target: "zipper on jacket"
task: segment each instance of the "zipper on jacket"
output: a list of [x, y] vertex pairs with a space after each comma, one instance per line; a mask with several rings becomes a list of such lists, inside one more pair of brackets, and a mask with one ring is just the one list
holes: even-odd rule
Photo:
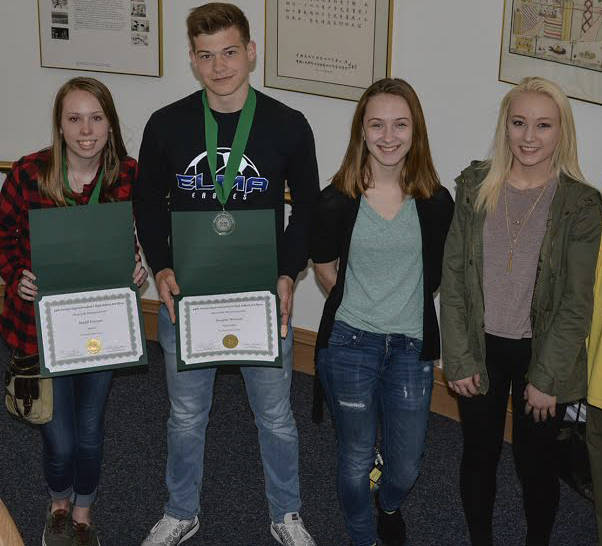
[[[535, 298], [540, 276], [542, 258], [540, 249], [540, 253], [537, 264], [535, 279], [533, 287], [533, 293], [530, 312], [532, 335], [533, 340], [536, 336], [535, 329], [535, 321], [538, 315], [537, 311], [533, 306], [533, 301]], [[550, 269], [552, 272], [552, 259], [554, 244], [554, 239], [550, 236], [550, 250], [548, 258]], [[548, 234], [553, 222], [553, 216], [551, 210], [550, 210], [547, 221], [546, 230]]]

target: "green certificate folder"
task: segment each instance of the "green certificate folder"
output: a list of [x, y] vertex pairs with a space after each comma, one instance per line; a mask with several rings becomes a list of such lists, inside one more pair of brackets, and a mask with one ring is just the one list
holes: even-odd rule
[[172, 246], [174, 270], [181, 293], [175, 302], [177, 322], [177, 358], [179, 370], [226, 365], [266, 366], [281, 367], [280, 324], [279, 302], [276, 291], [278, 270], [274, 210], [230, 211], [236, 223], [234, 231], [228, 235], [220, 235], [214, 230], [213, 223], [216, 212], [197, 211], [172, 213]]
[[65, 375], [147, 364], [146, 344], [138, 289], [131, 283], [135, 263], [132, 207], [130, 201], [87, 206], [63, 207], [30, 210], [29, 215], [32, 268], [39, 291], [34, 303], [42, 376]]

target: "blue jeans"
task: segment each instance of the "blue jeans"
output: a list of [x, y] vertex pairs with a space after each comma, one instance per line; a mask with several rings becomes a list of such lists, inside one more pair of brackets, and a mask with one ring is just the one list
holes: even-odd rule
[[58, 377], [53, 378], [53, 419], [48, 423], [40, 426], [43, 440], [43, 467], [50, 494], [53, 499], [72, 498], [75, 506], [88, 507], [95, 501], [100, 474], [104, 436], [104, 411], [110, 388], [112, 375], [111, 371], [98, 372]]
[[382, 509], [388, 511], [397, 510], [417, 479], [424, 445], [433, 381], [433, 361], [419, 361], [422, 341], [399, 334], [377, 334], [357, 329], [336, 320], [329, 341], [328, 348], [320, 351], [318, 357], [318, 369], [335, 426], [337, 437], [337, 491], [347, 530], [355, 546], [370, 546], [377, 541], [370, 500], [369, 473], [373, 465], [378, 421], [381, 421], [381, 449], [384, 462], [379, 498]]
[[[206, 429], [212, 402], [216, 368], [198, 369], [178, 372], [176, 360], [176, 334], [174, 325], [170, 321], [166, 308], [162, 306], [159, 315], [158, 330], [159, 340], [164, 352], [168, 391], [171, 407], [167, 425], [168, 449], [166, 476], [169, 498], [164, 512], [179, 519], [191, 519], [199, 512], [203, 467]], [[241, 367], [250, 406], [255, 416], [265, 481], [265, 488], [272, 522], [282, 522], [286, 513], [299, 511], [301, 506], [299, 490], [298, 465], [298, 434], [290, 403], [290, 390], [292, 374], [292, 328], [288, 328], [290, 333], [282, 343], [283, 368], [255, 367]]]

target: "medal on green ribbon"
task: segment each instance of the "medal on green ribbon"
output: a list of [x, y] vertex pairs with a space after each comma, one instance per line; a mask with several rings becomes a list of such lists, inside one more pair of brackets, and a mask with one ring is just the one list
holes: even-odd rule
[[[104, 166], [103, 166], [98, 177], [96, 184], [89, 198], [88, 205], [99, 204], [100, 194], [101, 189], [104, 176]], [[70, 193], [71, 189], [68, 179], [68, 173], [67, 166], [66, 155], [67, 154], [63, 153], [62, 162], [62, 171], [63, 183], [66, 190]], [[75, 206], [77, 201], [65, 195], [65, 200], [69, 206]]]
[[230, 235], [237, 225], [232, 214], [224, 209], [232, 189], [248, 139], [254, 116], [256, 104], [256, 94], [252, 87], [249, 87], [248, 95], [240, 114], [221, 185], [217, 181], [216, 174], [218, 125], [210, 109], [207, 98], [206, 91], [202, 91], [202, 100], [204, 109], [205, 125], [205, 138], [208, 162], [217, 198], [222, 206], [222, 210], [217, 213], [213, 221], [213, 227], [218, 235]]

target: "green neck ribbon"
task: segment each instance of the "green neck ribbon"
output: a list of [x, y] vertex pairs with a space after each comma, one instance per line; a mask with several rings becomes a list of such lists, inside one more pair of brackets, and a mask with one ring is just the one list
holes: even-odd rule
[[[104, 166], [103, 166], [98, 177], [96, 184], [89, 198], [88, 205], [94, 205], [99, 204], [100, 195], [104, 174]], [[62, 162], [62, 166], [63, 184], [68, 193], [72, 191], [68, 180], [68, 175], [66, 153], [63, 153]], [[69, 206], [76, 206], [76, 201], [65, 194], [64, 196], [65, 200]]]
[[249, 86], [249, 91], [238, 121], [222, 184], [218, 184], [216, 178], [217, 148], [218, 125], [209, 107], [206, 92], [202, 91], [202, 99], [205, 117], [205, 137], [208, 162], [217, 197], [223, 208], [224, 208], [233, 187], [235, 178], [247, 143], [255, 112], [256, 102], [256, 95], [253, 88]]

